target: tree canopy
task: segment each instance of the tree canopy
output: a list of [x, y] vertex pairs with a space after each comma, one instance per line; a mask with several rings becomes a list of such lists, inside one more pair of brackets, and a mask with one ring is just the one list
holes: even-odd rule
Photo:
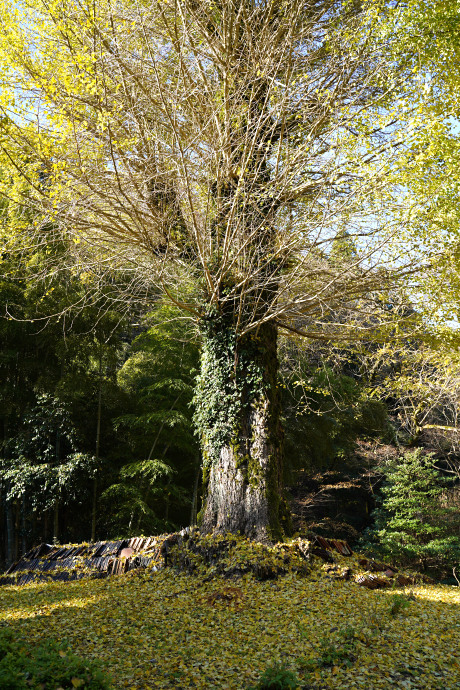
[[[161, 289], [199, 319], [211, 308], [231, 308], [240, 335], [270, 320], [286, 328], [301, 324], [310, 334], [330, 328], [329, 314], [350, 305], [356, 308], [358, 297], [380, 290], [413, 265], [408, 230], [409, 217], [401, 197], [401, 183], [396, 174], [410, 148], [416, 145], [424, 99], [416, 52], [402, 52], [400, 41], [407, 23], [407, 9], [385, 2], [355, 4], [339, 1], [277, 3], [265, 2], [58, 3], [14, 3], [3, 8], [3, 153], [28, 186], [21, 193], [38, 212], [34, 222], [42, 241], [44, 223], [57, 223], [46, 234], [60, 233], [73, 242], [72, 253], [77, 264], [100, 272], [121, 267], [133, 276], [132, 290]], [[345, 230], [358, 251], [341, 264], [327, 260], [333, 242]], [[406, 244], [397, 241], [403, 232]]]

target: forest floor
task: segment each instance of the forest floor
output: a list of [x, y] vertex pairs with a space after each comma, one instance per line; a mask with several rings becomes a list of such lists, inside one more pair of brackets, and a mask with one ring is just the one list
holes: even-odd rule
[[85, 579], [71, 582], [33, 583], [22, 587], [6, 586], [0, 588], [0, 629], [7, 627], [29, 651], [45, 639], [66, 640], [72, 650], [85, 659], [98, 659], [104, 670], [111, 674], [114, 688], [142, 689], [157, 688], [195, 688], [239, 690], [255, 686], [262, 673], [276, 662], [294, 672], [301, 688], [321, 689], [338, 688], [417, 688], [445, 690], [460, 689], [460, 587], [422, 584], [404, 588], [372, 591], [358, 586], [355, 582], [332, 580], [318, 561], [306, 576], [290, 573], [275, 580], [258, 581], [251, 574], [232, 581], [219, 577], [208, 578], [176, 572], [172, 567], [156, 572], [147, 570], [101, 579]]

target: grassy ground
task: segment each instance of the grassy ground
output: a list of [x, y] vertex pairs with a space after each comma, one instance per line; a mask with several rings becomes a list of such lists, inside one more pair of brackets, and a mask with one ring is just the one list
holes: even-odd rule
[[44, 638], [66, 639], [74, 652], [88, 659], [99, 659], [112, 676], [114, 688], [221, 688], [236, 690], [253, 686], [267, 667], [277, 661], [294, 671], [300, 681], [299, 687], [318, 688], [416, 688], [448, 690], [460, 687], [460, 588], [436, 585], [414, 586], [408, 589], [369, 591], [354, 583], [330, 580], [318, 562], [307, 577], [291, 574], [274, 581], [259, 582], [249, 575], [235, 581], [179, 574], [170, 568], [156, 573], [136, 572], [103, 580], [85, 580], [67, 583], [33, 584], [23, 587], [8, 586], [0, 588], [0, 625], [7, 626], [30, 648]]

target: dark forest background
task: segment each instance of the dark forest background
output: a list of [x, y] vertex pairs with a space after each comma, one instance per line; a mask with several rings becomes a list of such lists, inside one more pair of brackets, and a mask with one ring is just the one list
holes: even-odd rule
[[[66, 543], [169, 532], [199, 521], [201, 482], [199, 445], [193, 429], [192, 388], [199, 364], [199, 345], [188, 321], [159, 301], [149, 313], [110, 299], [109, 289], [94, 291], [88, 276], [61, 273], [37, 279], [42, 258], [37, 252], [25, 258], [3, 256], [0, 295], [6, 316], [0, 320], [0, 414], [1, 444], [0, 477], [0, 563], [2, 568], [40, 541]], [[348, 540], [352, 546], [370, 549], [402, 562], [448, 574], [460, 558], [460, 452], [457, 447], [457, 393], [454, 360], [430, 338], [396, 344], [359, 342], [349, 345], [281, 340], [279, 346], [285, 439], [284, 482], [295, 534], [315, 533]]]

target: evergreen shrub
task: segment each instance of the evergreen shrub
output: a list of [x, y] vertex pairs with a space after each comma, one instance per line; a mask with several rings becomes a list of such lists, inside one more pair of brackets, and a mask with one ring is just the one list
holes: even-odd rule
[[451, 568], [460, 561], [460, 514], [456, 508], [444, 506], [442, 498], [450, 482], [435, 466], [435, 460], [431, 454], [423, 454], [421, 450], [417, 449], [412, 451], [407, 451], [403, 456], [388, 461], [383, 470], [384, 480], [380, 502], [373, 515], [375, 521], [373, 529], [367, 533], [363, 546], [393, 561], [401, 564], [442, 569]]
[[294, 673], [281, 663], [276, 662], [272, 665], [267, 667], [256, 685], [251, 690], [294, 690], [300, 687], [300, 682]]

